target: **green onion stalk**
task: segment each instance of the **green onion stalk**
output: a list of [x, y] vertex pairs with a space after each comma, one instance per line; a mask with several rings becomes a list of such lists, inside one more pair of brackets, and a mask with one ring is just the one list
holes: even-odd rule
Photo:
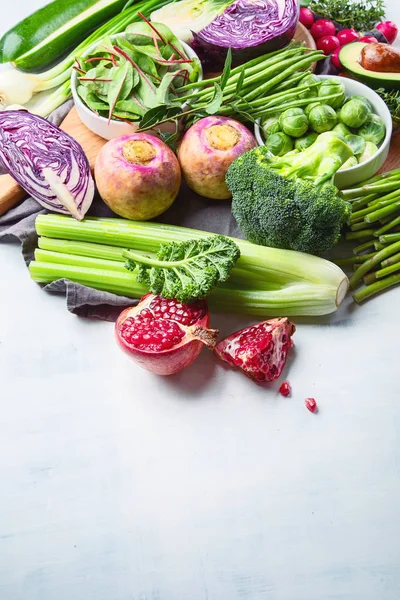
[[[39, 283], [46, 284], [61, 278], [67, 278], [83, 285], [133, 298], [139, 298], [149, 290], [136, 280], [136, 271], [129, 271], [125, 268], [124, 252], [128, 249], [153, 255], [157, 253], [161, 243], [199, 239], [215, 234], [181, 227], [150, 222], [137, 222], [114, 218], [86, 218], [80, 222], [64, 215], [38, 215], [36, 222], [36, 228], [39, 238], [34, 260], [30, 263], [29, 268], [32, 279]], [[241, 255], [232, 271], [229, 281], [217, 286], [209, 296], [210, 308], [217, 311], [241, 312], [259, 316], [325, 315], [335, 311], [347, 293], [348, 285], [347, 277], [339, 267], [324, 259], [298, 252], [260, 246], [238, 239], [234, 239], [240, 249]]]
[[[150, 16], [151, 12], [169, 3], [169, 0], [142, 0], [133, 6], [122, 11], [98, 28], [76, 47], [60, 62], [53, 67], [43, 72], [35, 74], [23, 72], [12, 68], [0, 72], [0, 105], [6, 106], [13, 105], [26, 105], [30, 111], [45, 117], [71, 97], [70, 80], [75, 58], [83, 54], [94, 44], [101, 41], [104, 37], [120, 33], [131, 23], [141, 20], [139, 12], [146, 16]], [[38, 93], [49, 90], [54, 90], [49, 96], [43, 99]]]
[[354, 256], [335, 261], [341, 267], [358, 265], [350, 279], [350, 286], [354, 289], [363, 283], [364, 287], [355, 291], [353, 298], [359, 303], [388, 288], [397, 285], [400, 281], [400, 214], [400, 168], [385, 173], [377, 175], [351, 188], [341, 191], [343, 198], [351, 202], [353, 207], [353, 211], [349, 221], [350, 230], [346, 234], [346, 240], [358, 240], [363, 241], [353, 249]]

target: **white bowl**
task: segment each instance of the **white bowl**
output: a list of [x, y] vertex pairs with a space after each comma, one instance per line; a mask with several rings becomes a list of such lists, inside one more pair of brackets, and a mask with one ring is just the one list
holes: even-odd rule
[[[71, 89], [77, 113], [81, 120], [86, 126], [89, 129], [101, 137], [108, 140], [125, 135], [134, 133], [139, 127], [138, 123], [134, 123], [130, 124], [125, 122], [112, 120], [109, 123], [107, 118], [98, 115], [88, 108], [77, 93], [78, 75], [77, 71], [73, 69], [71, 77]], [[185, 42], [181, 41], [181, 44], [187, 56], [192, 59], [198, 58], [197, 54]], [[171, 123], [165, 123], [158, 128], [161, 132], [166, 133], [175, 131], [175, 126]], [[81, 55], [84, 57], [90, 55], [98, 44], [97, 42]], [[111, 36], [111, 40], [117, 37], [127, 37], [124, 33]], [[201, 81], [203, 77], [201, 65], [198, 80]], [[150, 130], [145, 133], [156, 133]]]
[[[389, 111], [383, 100], [369, 87], [357, 81], [348, 78], [325, 75], [316, 76], [321, 79], [329, 79], [333, 77], [340, 79], [343, 83], [345, 87], [347, 96], [362, 95], [371, 102], [374, 111], [384, 122], [386, 129], [385, 137], [375, 154], [369, 160], [350, 168], [338, 171], [335, 176], [334, 183], [338, 188], [343, 189], [374, 176], [384, 163], [389, 153], [390, 143], [392, 132], [392, 119]], [[262, 131], [258, 123], [255, 126], [255, 136], [259, 145], [264, 145], [264, 141]]]

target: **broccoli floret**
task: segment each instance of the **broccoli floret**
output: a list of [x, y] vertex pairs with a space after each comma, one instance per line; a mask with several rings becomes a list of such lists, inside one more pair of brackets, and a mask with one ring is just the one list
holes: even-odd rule
[[292, 153], [277, 159], [264, 147], [259, 147], [244, 154], [232, 163], [227, 173], [226, 182], [232, 194], [232, 212], [242, 232], [249, 241], [262, 245], [295, 250], [316, 254], [322, 254], [334, 246], [339, 239], [341, 228], [350, 216], [351, 206], [340, 197], [337, 189], [332, 183], [335, 172], [352, 154], [351, 149], [341, 140], [329, 134], [322, 134], [312, 146], [300, 153]]

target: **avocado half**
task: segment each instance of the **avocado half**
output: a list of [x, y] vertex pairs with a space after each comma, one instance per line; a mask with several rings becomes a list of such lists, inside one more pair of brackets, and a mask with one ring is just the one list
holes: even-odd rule
[[354, 78], [366, 84], [370, 87], [376, 89], [383, 86], [386, 89], [400, 89], [400, 73], [380, 72], [370, 71], [366, 69], [360, 64], [362, 48], [368, 44], [361, 42], [353, 42], [342, 47], [339, 53], [339, 59], [345, 72]]

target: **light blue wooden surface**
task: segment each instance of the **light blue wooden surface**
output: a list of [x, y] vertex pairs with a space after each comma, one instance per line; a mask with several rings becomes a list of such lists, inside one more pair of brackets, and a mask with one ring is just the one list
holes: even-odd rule
[[[17, 245], [0, 245], [0, 600], [400, 600], [400, 470], [399, 315], [400, 288], [354, 310], [345, 305], [326, 325], [299, 323], [295, 337], [297, 353], [289, 368], [294, 397], [284, 400], [273, 390], [262, 389], [237, 372], [227, 371], [207, 352], [188, 370], [172, 379], [155, 378], [128, 361], [114, 345], [112, 324], [80, 320], [67, 312], [64, 298], [46, 295], [30, 281]], [[4, 30], [41, 2], [20, 0], [9, 5], [0, 25]], [[315, 395], [321, 409], [316, 416], [304, 409], [303, 398]], [[217, 320], [225, 334], [243, 325], [231, 318]], [[387, 15], [400, 22], [400, 8], [390, 1]]]

